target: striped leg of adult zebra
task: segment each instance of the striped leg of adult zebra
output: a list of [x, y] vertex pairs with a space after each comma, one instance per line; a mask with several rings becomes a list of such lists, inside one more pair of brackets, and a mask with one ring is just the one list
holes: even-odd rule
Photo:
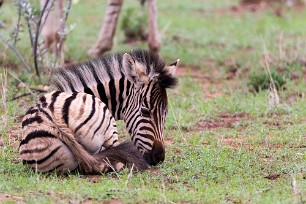
[[142, 156], [132, 144], [128, 143], [119, 144], [116, 123], [110, 112], [101, 100], [91, 95], [83, 93], [73, 93], [71, 94], [57, 91], [46, 94], [40, 97], [38, 103], [27, 111], [22, 121], [23, 135], [20, 145], [19, 150], [22, 161], [33, 169], [41, 172], [54, 171], [66, 173], [77, 168], [86, 173], [106, 172], [110, 170], [118, 170], [125, 164], [130, 166], [134, 164], [135, 168], [141, 171], [146, 169], [147, 165]]
[[175, 75], [178, 60], [170, 65], [165, 65], [164, 61], [157, 55], [142, 50], [138, 50], [123, 54], [108, 55], [88, 62], [62, 67], [55, 70], [51, 76], [51, 84], [55, 90], [63, 91], [72, 93], [75, 92], [84, 92], [95, 96], [99, 98], [107, 105], [113, 116], [117, 120], [124, 120], [127, 129], [131, 137], [132, 142], [142, 154], [150, 165], [155, 165], [164, 161], [165, 157], [164, 135], [163, 133], [168, 107], [168, 102], [166, 89], [173, 87], [177, 84], [177, 79]]

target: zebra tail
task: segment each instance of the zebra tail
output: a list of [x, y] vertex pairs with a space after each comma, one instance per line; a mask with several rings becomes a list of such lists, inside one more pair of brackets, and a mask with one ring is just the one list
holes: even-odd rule
[[61, 128], [55, 124], [54, 124], [59, 131], [58, 138], [64, 142], [70, 149], [78, 161], [79, 165], [81, 171], [85, 173], [99, 173], [103, 172], [105, 173], [111, 170], [118, 170], [121, 168], [117, 165], [125, 165], [130, 168], [134, 169], [141, 172], [146, 170], [148, 167], [146, 160], [144, 159], [142, 155], [132, 143], [133, 142], [125, 142], [113, 147], [104, 150], [94, 155], [92, 155], [84, 149], [84, 147], [77, 142], [74, 137], [69, 128]]
[[57, 135], [59, 139], [67, 145], [78, 162], [78, 164], [80, 167], [81, 171], [84, 171], [85, 173], [96, 172], [103, 172], [106, 167], [107, 167], [105, 164], [101, 163], [94, 158], [81, 144], [77, 142], [75, 138], [71, 132], [70, 129], [66, 128], [60, 128], [55, 124], [54, 124], [57, 128], [59, 132], [59, 134]]
[[117, 165], [115, 164], [121, 163], [131, 169], [132, 168], [140, 172], [145, 171], [148, 167], [148, 165], [146, 161], [143, 157], [142, 155], [132, 143], [133, 142], [125, 142], [116, 146], [106, 149], [102, 151], [97, 154], [93, 155], [96, 159], [102, 163], [105, 162], [112, 165]]

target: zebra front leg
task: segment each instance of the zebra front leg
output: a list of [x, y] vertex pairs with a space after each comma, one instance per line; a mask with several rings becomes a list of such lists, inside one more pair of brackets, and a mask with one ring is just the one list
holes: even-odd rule
[[142, 155], [133, 144], [132, 142], [124, 142], [114, 147], [106, 149], [94, 155], [95, 158], [102, 163], [106, 163], [108, 167], [109, 168], [104, 170], [110, 171], [114, 170], [116, 171], [120, 170], [125, 166], [126, 166], [131, 169], [139, 171], [143, 171], [147, 169], [148, 165], [146, 161], [143, 157]]

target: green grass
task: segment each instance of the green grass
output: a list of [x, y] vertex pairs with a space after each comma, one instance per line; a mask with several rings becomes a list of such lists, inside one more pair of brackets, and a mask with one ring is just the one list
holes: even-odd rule
[[[11, 101], [14, 96], [28, 92], [25, 88], [17, 89], [19, 82], [9, 74], [6, 80], [4, 68], [16, 75], [29, 86], [37, 86], [35, 77], [24, 72], [18, 59], [0, 43], [0, 96], [6, 96], [6, 100], [1, 100], [0, 111], [0, 141], [5, 142], [0, 148], [0, 202], [55, 203], [73, 203], [92, 202], [97, 203], [118, 199], [126, 203], [295, 203], [306, 202], [306, 142], [305, 55], [306, 33], [304, 22], [306, 15], [305, 11], [284, 8], [284, 17], [276, 17], [272, 8], [256, 12], [233, 13], [230, 8], [239, 2], [230, 0], [214, 1], [197, 0], [190, 2], [170, 0], [158, 1], [159, 23], [162, 40], [161, 54], [169, 64], [180, 57], [182, 65], [179, 69], [179, 86], [173, 90], [169, 90], [169, 114], [166, 125], [165, 134], [167, 147], [165, 162], [143, 173], [137, 173], [129, 177], [129, 172], [125, 171], [119, 173], [119, 177], [115, 174], [100, 175], [92, 177], [76, 174], [67, 176], [36, 174], [22, 165], [18, 157], [18, 140], [21, 136], [20, 117], [30, 105], [34, 103], [34, 96], [24, 97], [19, 100]], [[94, 43], [98, 34], [106, 4], [94, 1], [79, 2], [73, 5], [68, 23], [76, 23], [76, 27], [69, 35], [66, 41], [65, 57], [73, 61], [80, 61], [90, 59], [86, 52]], [[249, 77], [252, 73], [265, 72], [264, 47], [267, 46], [270, 69], [286, 77], [286, 86], [278, 91], [281, 103], [277, 108], [269, 106], [269, 91], [261, 91], [257, 94], [249, 92]], [[16, 11], [11, 3], [7, 1], [0, 10], [1, 19], [8, 27], [0, 31], [3, 35], [8, 36], [10, 29], [16, 22]], [[131, 50], [137, 47], [147, 48], [145, 44], [139, 42], [133, 45], [123, 44], [123, 31], [118, 29], [113, 51]], [[23, 32], [17, 47], [26, 59], [30, 61], [31, 57], [27, 33]], [[139, 7], [137, 0], [127, 0], [123, 9], [133, 6]], [[229, 70], [236, 68], [236, 76], [228, 78]], [[126, 138], [126, 134], [120, 122], [120, 134]]]

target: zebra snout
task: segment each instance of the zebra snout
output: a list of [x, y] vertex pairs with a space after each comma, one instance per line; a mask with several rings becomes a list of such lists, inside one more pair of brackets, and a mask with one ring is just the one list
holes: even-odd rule
[[165, 148], [162, 142], [155, 140], [157, 141], [154, 141], [152, 150], [150, 151], [152, 152], [146, 153], [144, 155], [145, 159], [146, 159], [150, 166], [151, 165], [157, 165], [159, 163], [163, 162], [165, 158]]

